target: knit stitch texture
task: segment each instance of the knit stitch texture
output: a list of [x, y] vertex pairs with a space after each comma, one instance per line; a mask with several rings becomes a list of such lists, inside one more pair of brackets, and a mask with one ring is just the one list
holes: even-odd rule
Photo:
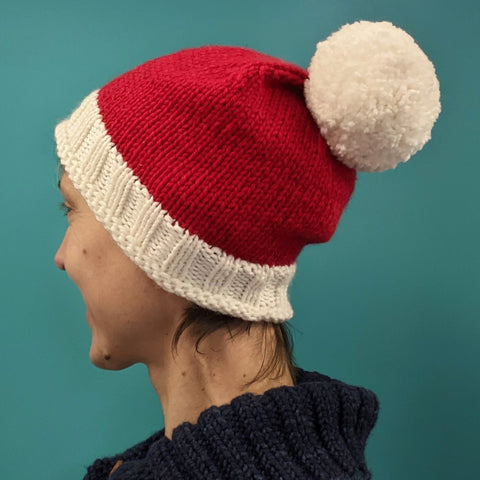
[[59, 158], [73, 184], [122, 250], [162, 288], [209, 309], [251, 321], [284, 322], [293, 316], [287, 289], [295, 273], [297, 257], [306, 244], [330, 241], [354, 188], [356, 172], [333, 157], [305, 103], [303, 92], [307, 71], [297, 66], [250, 49], [237, 47], [207, 46], [181, 51], [149, 61], [121, 75], [88, 96], [69, 118], [59, 124], [55, 133]]
[[[171, 440], [165, 437], [163, 429], [121, 454], [97, 460], [90, 466], [84, 480], [149, 480], [153, 479], [184, 480], [238, 480], [242, 479], [271, 480], [315, 479], [326, 480], [367, 480], [372, 477], [365, 463], [364, 451], [367, 438], [377, 419], [379, 404], [375, 394], [364, 388], [349, 385], [316, 372], [310, 372], [296, 368], [295, 387], [284, 386], [271, 389], [262, 395], [244, 394], [232, 400], [230, 404], [210, 407], [201, 414], [196, 424], [185, 422], [174, 429]], [[120, 460], [124, 462], [109, 476], [113, 467]]]
[[283, 322], [294, 316], [287, 291], [295, 272], [297, 257], [306, 245], [330, 241], [354, 190], [357, 171], [379, 171], [397, 167], [425, 144], [440, 110], [439, 85], [432, 63], [407, 33], [387, 22], [355, 22], [320, 43], [308, 69], [248, 48], [213, 45], [186, 49], [147, 61], [92, 92], [68, 118], [56, 126], [55, 134], [59, 158], [73, 184], [123, 252], [160, 287], [205, 308], [249, 321]]

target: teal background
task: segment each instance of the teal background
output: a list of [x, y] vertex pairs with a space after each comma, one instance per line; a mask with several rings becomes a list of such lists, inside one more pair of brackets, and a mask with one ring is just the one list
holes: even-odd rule
[[441, 83], [442, 113], [433, 131], [433, 140], [406, 164], [382, 174], [359, 174], [356, 190], [331, 243], [306, 247], [298, 259], [298, 272], [290, 291], [294, 310], [295, 357], [301, 366], [374, 390], [381, 400], [380, 418], [367, 446], [367, 458], [375, 480], [480, 479], [478, 456], [480, 421], [480, 301], [478, 111], [479, 43], [480, 5], [477, 0], [375, 0], [201, 1], [12, 1], [0, 0], [0, 62], [1, 218], [0, 453], [0, 479], [80, 479], [94, 458], [121, 451], [163, 426], [162, 411], [143, 364], [118, 373], [98, 370], [88, 360], [90, 336], [80, 295], [64, 273], [56, 270], [52, 259], [67, 224], [59, 209], [53, 127], [91, 91], [142, 61], [183, 48], [211, 43], [248, 46], [307, 67], [316, 44], [344, 24], [359, 19], [388, 20], [410, 32], [434, 63]]

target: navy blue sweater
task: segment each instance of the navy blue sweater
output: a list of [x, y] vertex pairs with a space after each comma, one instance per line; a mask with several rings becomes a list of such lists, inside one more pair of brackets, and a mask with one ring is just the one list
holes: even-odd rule
[[367, 438], [376, 421], [379, 407], [377, 397], [370, 390], [349, 385], [315, 372], [308, 372], [299, 368], [295, 372], [295, 385], [276, 387], [260, 395], [247, 393], [233, 399], [230, 404], [210, 407], [201, 413], [196, 424], [186, 422], [174, 428], [171, 440], [164, 436], [164, 429], [118, 455], [97, 460], [90, 466], [84, 480], [191, 480], [239, 480], [243, 479], [268, 480], [316, 479], [325, 480], [366, 480], [372, 478], [365, 463], [364, 452]]

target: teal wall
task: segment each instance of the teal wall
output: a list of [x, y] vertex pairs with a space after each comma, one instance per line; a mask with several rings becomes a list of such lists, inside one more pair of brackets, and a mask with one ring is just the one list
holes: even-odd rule
[[286, 0], [198, 1], [2, 0], [0, 7], [0, 64], [1, 218], [0, 453], [0, 479], [38, 478], [52, 480], [80, 479], [95, 456], [117, 453], [163, 426], [162, 412], [143, 365], [119, 372], [105, 372], [92, 367], [88, 358], [90, 336], [80, 295], [65, 274], [56, 270], [52, 259], [66, 224], [57, 205], [61, 199], [56, 187], [56, 162], [53, 128], [93, 89], [101, 86], [116, 75], [148, 59], [185, 47], [211, 43], [249, 46], [307, 67], [316, 43], [341, 26], [358, 19], [389, 20], [411, 33], [435, 64], [441, 85], [443, 110], [433, 132], [433, 140], [409, 162], [390, 172], [359, 175], [356, 191], [330, 244], [309, 246], [301, 253], [291, 295], [295, 311], [295, 355], [300, 365], [375, 391], [381, 399], [381, 413], [367, 450], [369, 464], [377, 480], [480, 479], [478, 456], [480, 423], [480, 343], [479, 164], [478, 152], [480, 96], [478, 92], [480, 3], [476, 0]]

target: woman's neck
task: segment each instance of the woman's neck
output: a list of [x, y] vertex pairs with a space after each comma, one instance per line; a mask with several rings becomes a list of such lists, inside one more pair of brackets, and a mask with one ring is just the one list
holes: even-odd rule
[[210, 407], [228, 404], [233, 398], [248, 392], [259, 395], [270, 389], [284, 385], [293, 386], [293, 380], [285, 363], [283, 373], [276, 379], [277, 373], [249, 384], [257, 375], [263, 364], [268, 362], [274, 336], [267, 336], [263, 345], [261, 329], [252, 328], [249, 334], [237, 335], [230, 339], [223, 331], [215, 332], [204, 339], [199, 346], [200, 353], [196, 353], [194, 341], [188, 338], [186, 332], [178, 344], [178, 355], [174, 356], [167, 350], [161, 362], [148, 364], [150, 379], [161, 402], [165, 423], [165, 436], [170, 439], [174, 428], [184, 422], [196, 423], [201, 412]]

